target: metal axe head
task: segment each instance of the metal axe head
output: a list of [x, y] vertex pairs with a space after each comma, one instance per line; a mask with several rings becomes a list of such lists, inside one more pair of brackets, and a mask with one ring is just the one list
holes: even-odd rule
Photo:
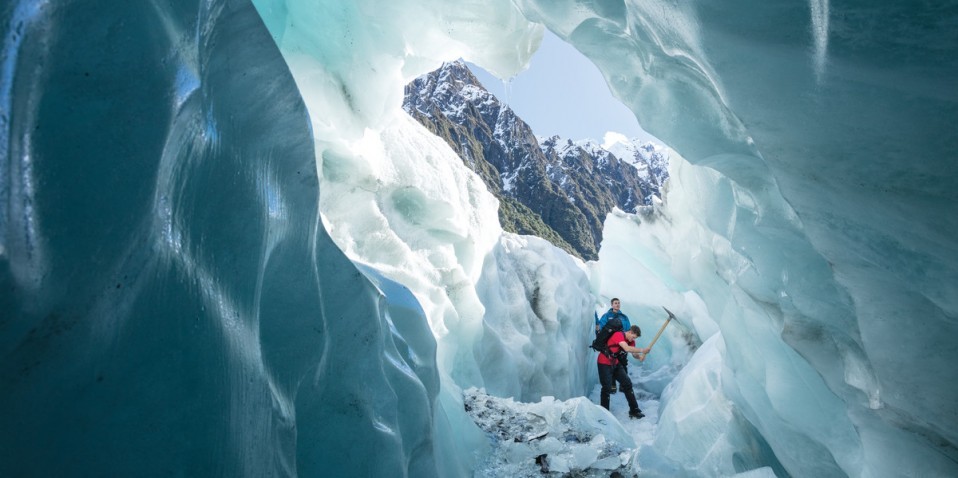
[[669, 320], [673, 319], [677, 318], [676, 317], [670, 310], [663, 306], [662, 308], [668, 313], [669, 319]]

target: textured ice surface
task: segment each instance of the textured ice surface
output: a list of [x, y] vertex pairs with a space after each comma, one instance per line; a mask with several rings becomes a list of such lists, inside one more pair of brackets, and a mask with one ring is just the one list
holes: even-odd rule
[[539, 238], [504, 233], [486, 260], [476, 290], [484, 306], [483, 331], [474, 353], [482, 375], [482, 383], [489, 393], [499, 396], [512, 396], [523, 401], [536, 401], [545, 395], [567, 398], [583, 395], [593, 384], [594, 352], [587, 347], [593, 336], [589, 320], [594, 300], [591, 295], [587, 276], [580, 267], [577, 259]]
[[654, 445], [656, 451], [674, 462], [679, 463], [692, 474], [700, 476], [727, 476], [773, 463], [780, 472], [781, 467], [769, 448], [739, 413], [734, 405], [724, 394], [722, 381], [724, 342], [720, 333], [708, 339], [697, 351], [693, 358], [669, 386], [661, 400], [665, 404], [660, 417]]
[[523, 403], [490, 395], [481, 389], [470, 388], [464, 391], [464, 405], [468, 414], [485, 433], [492, 446], [492, 453], [477, 467], [476, 476], [489, 477], [507, 476], [536, 477], [548, 472], [564, 473], [575, 472], [577, 476], [592, 477], [609, 476], [610, 470], [617, 470], [621, 473], [629, 472], [631, 451], [637, 446], [634, 439], [615, 417], [606, 410], [582, 397], [561, 401], [548, 396], [535, 403]]
[[[0, 476], [144, 476], [187, 473], [203, 476], [375, 476], [456, 474], [470, 454], [436, 453], [434, 438], [452, 426], [465, 435], [468, 425], [435, 415], [440, 391], [434, 341], [421, 308], [407, 289], [367, 269], [369, 280], [330, 241], [318, 217], [319, 184], [308, 116], [290, 73], [252, 5], [239, 1], [187, 2], [136, 2], [117, 5], [15, 1], [0, 6], [4, 41], [0, 96], [2, 142], [0, 207]], [[367, 449], [378, 450], [378, 459], [368, 460]], [[362, 437], [362, 446], [342, 437]]]
[[[445, 60], [462, 56], [508, 74], [520, 70], [541, 38], [542, 28], [526, 21], [510, 2], [500, 0], [489, 4], [425, 4], [417, 2], [395, 2], [384, 8], [381, 2], [256, 2], [291, 68], [312, 117], [321, 181], [321, 212], [332, 237], [351, 259], [372, 266], [405, 285], [420, 299], [438, 343], [438, 367], [447, 387], [486, 386], [491, 392], [534, 401], [545, 394], [565, 398], [582, 395], [587, 388], [589, 327], [580, 319], [590, 316], [593, 299], [582, 266], [543, 240], [503, 235], [497, 219], [497, 203], [479, 178], [464, 165], [447, 144], [410, 119], [400, 108], [404, 82]], [[341, 33], [355, 50], [348, 55], [330, 51], [329, 39]], [[449, 25], [434, 32], [423, 25]], [[492, 44], [483, 43], [493, 33], [499, 38]], [[374, 63], [377, 74], [368, 74], [369, 65]]]
[[[958, 331], [958, 254], [956, 200], [958, 137], [950, 132], [958, 114], [958, 54], [952, 26], [957, 16], [955, 3], [907, 5], [890, 2], [735, 2], [731, 4], [647, 2], [604, 3], [518, 1], [528, 18], [541, 21], [595, 61], [612, 88], [636, 113], [643, 127], [676, 149], [688, 162], [673, 169], [664, 222], [672, 231], [634, 245], [632, 255], [643, 264], [657, 275], [676, 292], [695, 291], [726, 341], [722, 386], [728, 398], [766, 441], [792, 475], [954, 475], [958, 467], [956, 403], [958, 387], [950, 372], [958, 351], [952, 342]], [[599, 254], [603, 267], [620, 264]], [[650, 258], [645, 246], [667, 253]], [[617, 294], [604, 280], [602, 295]]]
[[[72, 472], [127, 476], [188, 470], [201, 475], [464, 475], [484, 449], [482, 435], [465, 415], [457, 384], [489, 385], [520, 397], [569, 394], [594, 380], [593, 362], [578, 355], [576, 342], [589, 335], [568, 320], [592, 317], [576, 271], [530, 240], [528, 262], [502, 260], [513, 241], [499, 233], [491, 197], [441, 146], [401, 117], [402, 87], [408, 80], [459, 56], [506, 77], [522, 69], [541, 38], [542, 23], [592, 58], [645, 128], [674, 148], [666, 206], [658, 212], [609, 218], [600, 264], [587, 267], [601, 304], [619, 295], [648, 340], [664, 319], [661, 304], [681, 315], [682, 327], [670, 327], [645, 366], [644, 387], [662, 393], [681, 365], [693, 363], [663, 398], [662, 413], [677, 419], [635, 457], [644, 472], [670, 476], [733, 470], [767, 475], [781, 467], [792, 476], [958, 475], [958, 383], [952, 375], [958, 318], [957, 165], [956, 2], [597, 2], [589, 0], [497, 0], [493, 2], [266, 0], [255, 2], [275, 45], [246, 1], [127, 3], [119, 7], [15, 0], [0, 7], [3, 48], [0, 79], [0, 386], [0, 475], [63, 475]], [[489, 304], [521, 285], [529, 302], [495, 310], [514, 319], [492, 328]], [[708, 433], [715, 449], [684, 428], [728, 422], [728, 433]], [[495, 269], [514, 285], [498, 292], [482, 278]], [[493, 336], [500, 326], [531, 331], [527, 341]], [[503, 371], [500, 351], [530, 359]], [[712, 401], [696, 395], [703, 388], [716, 392]], [[575, 466], [572, 455], [555, 465]], [[346, 257], [369, 265], [358, 270]]]

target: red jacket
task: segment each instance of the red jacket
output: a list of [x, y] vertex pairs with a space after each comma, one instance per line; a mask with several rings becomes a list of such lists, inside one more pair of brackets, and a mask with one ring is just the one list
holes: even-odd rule
[[[624, 341], [630, 346], [635, 347], [635, 341], [627, 341], [623, 331], [618, 331], [612, 334], [607, 342], [612, 353], [615, 354], [619, 352], [621, 348], [618, 344]], [[603, 353], [598, 353], [597, 363], [607, 365], [614, 365]]]

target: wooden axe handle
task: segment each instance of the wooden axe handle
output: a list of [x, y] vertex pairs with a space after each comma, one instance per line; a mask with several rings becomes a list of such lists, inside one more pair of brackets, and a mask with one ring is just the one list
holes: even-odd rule
[[667, 326], [671, 320], [675, 317], [668, 309], [664, 309], [668, 312], [669, 316], [665, 323], [661, 327], [647, 348], [651, 349], [656, 342], [664, 331]]

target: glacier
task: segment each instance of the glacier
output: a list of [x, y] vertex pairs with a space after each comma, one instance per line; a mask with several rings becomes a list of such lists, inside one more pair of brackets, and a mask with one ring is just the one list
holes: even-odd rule
[[[14, 0], [0, 7], [3, 41], [0, 87], [0, 475], [468, 476], [490, 455], [489, 439], [464, 411], [463, 391], [472, 388], [530, 403], [588, 396], [596, 381], [590, 343], [592, 314], [617, 296], [648, 339], [664, 320], [663, 304], [679, 316], [643, 365], [639, 387], [660, 397], [657, 420], [628, 463], [642, 476], [958, 476], [958, 387], [950, 368], [958, 354], [958, 213], [955, 122], [958, 118], [958, 2], [916, 3], [830, 1], [706, 2], [554, 0], [428, 1], [225, 0], [99, 4]], [[583, 264], [536, 238], [505, 234], [497, 224], [495, 200], [446, 145], [403, 114], [403, 85], [446, 61], [462, 58], [504, 78], [522, 71], [547, 28], [588, 56], [645, 129], [672, 147], [664, 202], [631, 215], [614, 211], [606, 220], [599, 261]]]

